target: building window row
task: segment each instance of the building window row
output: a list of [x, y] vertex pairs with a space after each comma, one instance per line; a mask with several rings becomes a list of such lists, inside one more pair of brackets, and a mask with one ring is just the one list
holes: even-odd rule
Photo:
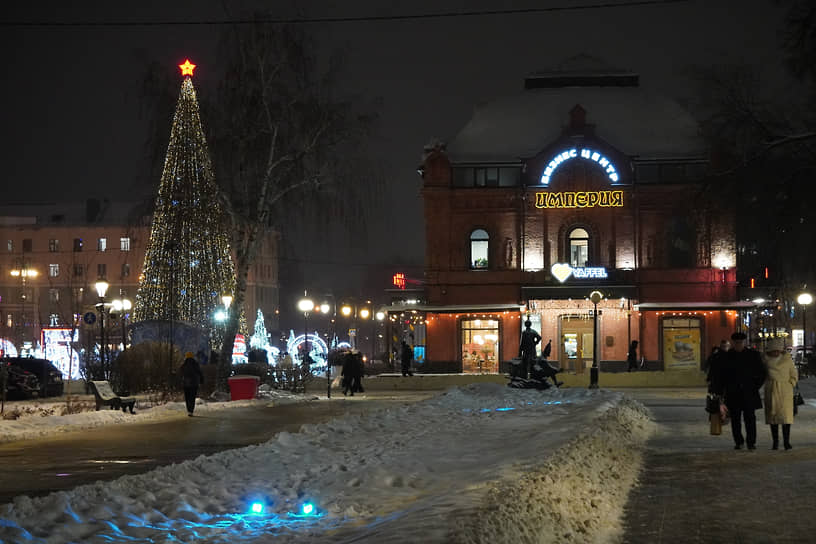
[[521, 176], [521, 171], [520, 167], [456, 167], [452, 169], [453, 185], [456, 187], [515, 187], [520, 184]]
[[[574, 267], [587, 267], [591, 261], [590, 249], [593, 245], [589, 232], [584, 227], [575, 227], [568, 231], [568, 256], [569, 264]], [[473, 270], [483, 270], [489, 268], [490, 238], [486, 230], [480, 228], [472, 231], [469, 238], [469, 267]]]
[[[122, 236], [119, 240], [119, 245], [120, 251], [126, 252], [131, 250], [131, 238], [127, 236]], [[27, 238], [22, 240], [21, 246], [22, 252], [27, 253], [33, 252], [33, 239]], [[60, 251], [60, 246], [59, 239], [49, 239], [48, 244], [48, 252], [55, 253]], [[97, 251], [104, 252], [108, 250], [107, 238], [103, 237], [97, 239]], [[84, 243], [82, 238], [74, 238], [72, 247], [74, 252], [79, 252], [83, 251]], [[12, 253], [15, 247], [14, 240], [7, 239], [7, 252]]]

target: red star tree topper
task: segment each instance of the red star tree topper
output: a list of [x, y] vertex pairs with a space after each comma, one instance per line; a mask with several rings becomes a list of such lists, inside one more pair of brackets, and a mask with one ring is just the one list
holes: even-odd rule
[[187, 58], [184, 63], [179, 65], [181, 72], [182, 76], [193, 76], [193, 71], [196, 67], [196, 65], [191, 63]]

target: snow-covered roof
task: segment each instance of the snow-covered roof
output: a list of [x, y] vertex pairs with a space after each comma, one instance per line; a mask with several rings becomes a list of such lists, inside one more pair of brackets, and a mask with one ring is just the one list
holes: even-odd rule
[[594, 126], [596, 135], [627, 155], [648, 158], [662, 158], [702, 156], [705, 148], [697, 123], [688, 112], [671, 99], [635, 86], [608, 86], [590, 87], [569, 86], [553, 88], [535, 88], [497, 99], [477, 107], [470, 121], [447, 145], [448, 156], [453, 163], [515, 161], [533, 156], [561, 137], [563, 128], [569, 124], [569, 112], [577, 103], [586, 110], [586, 123]]

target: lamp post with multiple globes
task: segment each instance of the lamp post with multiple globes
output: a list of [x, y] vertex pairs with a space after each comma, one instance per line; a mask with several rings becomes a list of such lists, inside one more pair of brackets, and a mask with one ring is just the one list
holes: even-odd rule
[[805, 364], [807, 361], [807, 353], [808, 337], [806, 325], [806, 312], [807, 306], [811, 304], [813, 300], [811, 295], [808, 293], [802, 293], [797, 297], [797, 301], [802, 307], [803, 338], [803, 355], [802, 360]]
[[107, 377], [107, 366], [105, 328], [105, 298], [109, 285], [110, 284], [101, 277], [94, 285], [98, 295], [99, 301], [96, 305], [99, 314], [100, 322], [100, 357], [101, 365], [106, 379]]

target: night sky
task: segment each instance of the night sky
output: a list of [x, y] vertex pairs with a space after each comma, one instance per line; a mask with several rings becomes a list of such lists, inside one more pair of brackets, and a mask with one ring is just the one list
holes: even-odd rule
[[[686, 102], [694, 91], [688, 75], [691, 66], [748, 63], [759, 65], [772, 78], [784, 77], [778, 44], [783, 10], [770, 0], [730, 1], [701, 0], [640, 6], [522, 14], [306, 24], [325, 52], [345, 51], [346, 65], [339, 83], [341, 92], [360, 96], [380, 117], [366, 149], [385, 175], [382, 202], [370, 211], [370, 236], [345, 253], [359, 264], [387, 262], [399, 259], [421, 266], [423, 257], [423, 226], [417, 167], [424, 144], [435, 137], [449, 141], [468, 120], [474, 105], [520, 89], [526, 73], [558, 65], [566, 58], [583, 53], [599, 57], [611, 65], [641, 73], [641, 84]], [[3, 124], [1, 153], [4, 202], [78, 200], [92, 196], [116, 199], [151, 193], [158, 182], [147, 168], [148, 123], [140, 95], [143, 75], [150, 61], [166, 62], [170, 71], [187, 57], [199, 65], [194, 78], [200, 98], [216, 85], [215, 46], [218, 28], [212, 25], [53, 26], [18, 26], [5, 24], [0, 32], [0, 45], [5, 54], [4, 83], [0, 88]], [[3, 11], [2, 22], [54, 22], [200, 21], [246, 17], [252, 2], [202, 1], [189, 2], [129, 1], [15, 3]], [[342, 2], [300, 2], [297, 8], [310, 18], [376, 16], [585, 5], [599, 2], [549, 1], [488, 2], [420, 1], [387, 3], [353, 0]], [[258, 3], [273, 17], [292, 17], [292, 11], [273, 2]]]

